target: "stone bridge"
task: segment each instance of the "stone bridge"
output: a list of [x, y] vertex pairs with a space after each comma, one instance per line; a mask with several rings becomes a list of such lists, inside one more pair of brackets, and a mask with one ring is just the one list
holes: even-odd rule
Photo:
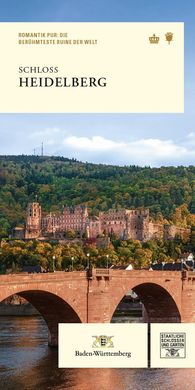
[[195, 272], [183, 271], [159, 271], [137, 270], [130, 271], [126, 270], [98, 269], [94, 269], [89, 272], [62, 272], [31, 274], [13, 274], [0, 276], [0, 302], [14, 294], [17, 294], [27, 300], [38, 310], [45, 320], [48, 326], [49, 334], [49, 344], [55, 346], [57, 342], [58, 323], [61, 322], [101, 322], [110, 322], [115, 311], [121, 300], [131, 288], [137, 294], [144, 305], [148, 322], [195, 322]]

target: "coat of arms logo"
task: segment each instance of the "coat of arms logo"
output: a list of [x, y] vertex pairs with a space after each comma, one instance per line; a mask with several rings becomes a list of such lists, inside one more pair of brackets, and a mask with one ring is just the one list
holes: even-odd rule
[[115, 336], [111, 336], [101, 335], [99, 336], [91, 336], [96, 339], [93, 342], [92, 347], [95, 348], [113, 348], [114, 346], [112, 339]]

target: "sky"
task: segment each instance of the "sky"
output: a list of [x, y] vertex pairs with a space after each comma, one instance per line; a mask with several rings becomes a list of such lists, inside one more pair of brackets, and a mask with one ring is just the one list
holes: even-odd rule
[[41, 149], [41, 142], [44, 142], [44, 154], [49, 155], [60, 155], [77, 158], [78, 160], [99, 163], [126, 165], [136, 164], [143, 166], [148, 165], [152, 166], [171, 165], [194, 165], [195, 161], [195, 46], [195, 1], [166, 0], [162, 1], [133, 0], [100, 0], [96, 1], [90, 0], [41, 0], [28, 1], [18, 0], [0, 0], [0, 22], [118, 22], [185, 22], [185, 114], [179, 114], [0, 114], [0, 154], [39, 154]]

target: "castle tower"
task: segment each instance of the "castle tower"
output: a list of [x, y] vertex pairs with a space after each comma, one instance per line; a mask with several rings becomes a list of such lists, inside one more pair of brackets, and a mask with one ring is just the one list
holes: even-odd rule
[[41, 232], [41, 207], [39, 203], [37, 202], [31, 202], [33, 203], [29, 203], [27, 207], [26, 225], [25, 232], [25, 238], [28, 239], [32, 239], [37, 238], [40, 236]]
[[141, 241], [147, 241], [148, 237], [149, 223], [149, 212], [148, 208], [143, 210], [127, 210], [126, 213], [126, 225], [125, 236], [126, 240], [128, 238]]

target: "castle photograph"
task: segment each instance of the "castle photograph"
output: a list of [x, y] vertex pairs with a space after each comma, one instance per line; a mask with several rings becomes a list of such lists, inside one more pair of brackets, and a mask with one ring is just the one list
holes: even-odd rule
[[26, 214], [26, 219], [24, 228], [15, 228], [14, 233], [15, 238], [25, 239], [52, 238], [61, 239], [65, 238], [68, 231], [73, 231], [76, 237], [83, 238], [97, 238], [103, 236], [114, 236], [122, 240], [132, 239], [144, 242], [153, 239], [157, 239], [166, 240], [173, 239], [177, 236], [183, 239], [188, 239], [191, 231], [189, 228], [184, 228], [171, 224], [155, 223], [150, 220], [149, 209], [138, 210], [120, 209], [111, 209], [106, 212], [100, 212], [98, 216], [90, 216], [87, 206], [83, 205], [64, 207], [62, 211], [58, 213], [51, 212], [45, 213], [42, 209], [41, 205], [37, 201], [28, 204]]

